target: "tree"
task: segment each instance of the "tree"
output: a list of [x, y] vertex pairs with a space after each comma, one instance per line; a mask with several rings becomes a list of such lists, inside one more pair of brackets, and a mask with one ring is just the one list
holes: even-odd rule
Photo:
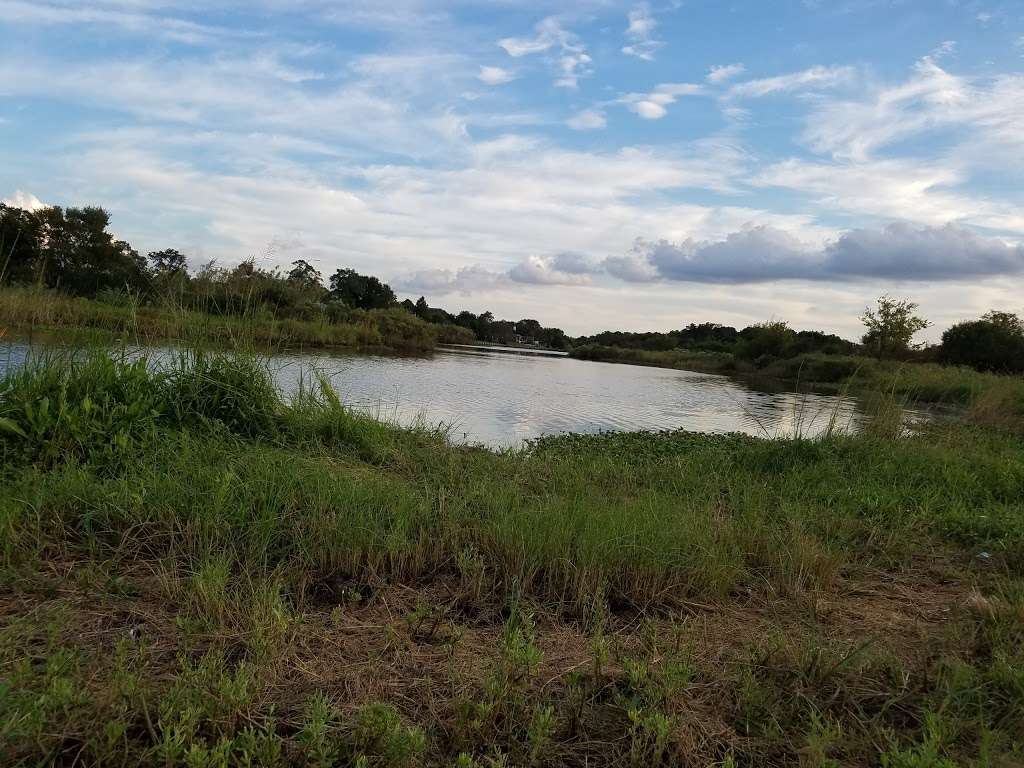
[[33, 212], [0, 203], [0, 282], [25, 283], [32, 282], [40, 278], [40, 271], [42, 267], [40, 249], [41, 223], [39, 217]]
[[789, 356], [791, 350], [796, 339], [796, 334], [785, 321], [777, 320], [771, 320], [744, 328], [739, 334], [740, 341], [737, 347], [736, 354], [746, 359], [755, 360], [759, 358], [783, 358]]
[[426, 318], [427, 315], [430, 308], [424, 296], [422, 296], [415, 302], [414, 309], [414, 313], [422, 318]]
[[533, 339], [539, 339], [542, 328], [541, 324], [536, 319], [522, 319], [515, 324], [515, 332], [522, 336]]
[[55, 206], [34, 211], [41, 221], [40, 252], [43, 279], [49, 287], [58, 287], [75, 295], [94, 296], [103, 289], [142, 290], [146, 282], [146, 261], [126, 242], [114, 239], [107, 229], [110, 219], [109, 214], [100, 207], [69, 208], [65, 210]]
[[186, 257], [175, 249], [166, 249], [161, 251], [151, 252], [147, 255], [147, 259], [153, 272], [159, 274], [172, 274], [186, 271], [187, 267]]
[[292, 267], [287, 274], [287, 280], [292, 283], [302, 288], [322, 288], [322, 274], [305, 260], [300, 259], [292, 262]]
[[860, 318], [867, 330], [862, 339], [862, 343], [871, 351], [880, 357], [900, 356], [912, 349], [911, 340], [915, 334], [929, 327], [932, 323], [914, 313], [919, 305], [906, 299], [898, 300], [884, 294], [877, 301], [877, 308], [873, 310], [868, 307]]
[[389, 285], [382, 283], [377, 277], [361, 275], [351, 269], [338, 269], [330, 279], [330, 292], [333, 299], [343, 301], [346, 306], [363, 309], [387, 308], [396, 302], [396, 297]]
[[944, 363], [967, 365], [979, 370], [987, 370], [1008, 373], [1024, 373], [1024, 322], [1015, 314], [998, 311], [991, 311], [978, 320], [962, 322], [954, 325], [943, 333], [940, 356]]

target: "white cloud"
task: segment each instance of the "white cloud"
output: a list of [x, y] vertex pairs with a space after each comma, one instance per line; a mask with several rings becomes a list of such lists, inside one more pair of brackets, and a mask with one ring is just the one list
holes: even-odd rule
[[41, 201], [34, 195], [17, 189], [10, 197], [0, 199], [0, 203], [12, 207], [32, 211], [47, 207], [46, 204]]
[[757, 186], [785, 188], [809, 196], [825, 211], [889, 219], [897, 212], [901, 218], [933, 225], [941, 225], [951, 221], [959, 221], [996, 230], [1014, 231], [1024, 235], [1024, 210], [1008, 201], [995, 201], [955, 191], [966, 179], [966, 171], [941, 161], [901, 159], [848, 162], [819, 162], [791, 159], [766, 167], [751, 180]]
[[597, 130], [605, 128], [607, 124], [607, 118], [603, 111], [596, 109], [587, 109], [576, 114], [567, 121], [567, 125], [574, 130]]
[[555, 84], [560, 87], [576, 88], [580, 78], [591, 74], [593, 70], [589, 66], [592, 60], [590, 56], [582, 50], [566, 52], [559, 60], [559, 65], [561, 72], [561, 77], [556, 80]]
[[628, 14], [628, 26], [626, 32], [628, 38], [635, 41], [640, 41], [649, 39], [657, 25], [657, 21], [651, 14], [648, 4], [641, 4], [633, 8]]
[[156, 4], [148, 8], [146, 3], [110, 3], [105, 6], [102, 2], [86, 5], [40, 0], [25, 2], [21, 0], [1, 0], [0, 5], [0, 19], [8, 24], [35, 25], [90, 25], [127, 34], [157, 37], [187, 44], [210, 44], [230, 38], [236, 38], [246, 34], [227, 29], [199, 23], [176, 17], [165, 11], [172, 10]]
[[508, 273], [510, 280], [520, 283], [543, 285], [584, 285], [590, 283], [590, 275], [585, 273], [565, 271], [557, 267], [553, 259], [531, 256], [514, 266]]
[[803, 138], [816, 151], [830, 153], [837, 157], [864, 160], [881, 148], [912, 136], [943, 129], [965, 129], [971, 133], [971, 140], [963, 143], [977, 155], [987, 154], [1001, 163], [1014, 162], [1024, 151], [1024, 133], [1019, 129], [1024, 122], [1024, 75], [1014, 74], [970, 78], [954, 75], [939, 67], [931, 57], [925, 57], [916, 64], [910, 77], [901, 83], [876, 87], [858, 99], [822, 101], [810, 116]]
[[[752, 283], [791, 280], [822, 280], [835, 281], [877, 279], [904, 281], [936, 281], [1024, 274], [1024, 246], [1008, 244], [998, 239], [984, 238], [969, 230], [949, 225], [942, 227], [918, 227], [905, 222], [895, 222], [881, 229], [857, 229], [846, 232], [820, 249], [813, 248], [788, 232], [764, 225], [751, 225], [730, 234], [723, 240], [703, 241], [688, 239], [678, 244], [665, 241], [638, 244], [635, 250], [662, 279], [690, 282]], [[642, 270], [642, 263], [632, 268]]]
[[570, 34], [562, 28], [557, 18], [553, 17], [548, 17], [537, 23], [535, 30], [535, 35], [531, 37], [523, 37], [519, 38], [511, 37], [504, 38], [498, 41], [498, 45], [504, 49], [510, 56], [517, 57], [544, 52], [564, 42]]
[[712, 65], [706, 78], [710, 83], [718, 85], [741, 75], [746, 71], [745, 65], [741, 63], [735, 63], [724, 65]]
[[668, 112], [667, 107], [674, 103], [680, 96], [694, 96], [703, 94], [705, 91], [702, 85], [683, 83], [665, 83], [657, 86], [652, 92], [644, 94], [635, 93], [624, 96], [618, 101], [644, 119], [655, 120], [664, 117]]
[[555, 82], [556, 86], [572, 88], [577, 87], [580, 78], [592, 74], [590, 66], [592, 60], [584, 45], [577, 35], [563, 28], [557, 17], [551, 16], [539, 22], [535, 28], [535, 36], [520, 38], [509, 37], [499, 40], [498, 45], [513, 57], [557, 51], [552, 62], [559, 74]]
[[657, 50], [664, 45], [663, 41], [657, 40], [652, 37], [657, 25], [657, 21], [652, 14], [648, 5], [644, 3], [636, 6], [628, 12], [628, 25], [625, 34], [630, 43], [621, 49], [623, 53], [648, 61], [652, 61]]
[[831, 88], [851, 81], [854, 73], [851, 67], [832, 67], [816, 66], [802, 71], [768, 78], [746, 81], [732, 86], [726, 94], [731, 98], [756, 98], [776, 93], [789, 92], [810, 89]]
[[515, 73], [505, 68], [494, 66], [481, 66], [477, 78], [481, 81], [488, 85], [500, 85], [510, 82], [516, 78]]

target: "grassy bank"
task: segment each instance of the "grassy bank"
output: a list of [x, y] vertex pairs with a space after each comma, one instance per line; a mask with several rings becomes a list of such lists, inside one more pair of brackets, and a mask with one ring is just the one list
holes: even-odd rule
[[979, 372], [969, 368], [917, 362], [908, 363], [855, 356], [810, 354], [770, 362], [761, 367], [728, 353], [701, 352], [682, 349], [655, 351], [590, 345], [573, 350], [572, 356], [584, 360], [633, 364], [729, 375], [758, 377], [818, 391], [861, 393], [884, 393], [907, 401], [923, 403], [940, 403], [991, 410], [995, 401], [997, 410], [1005, 408], [1013, 412], [1024, 413], [1024, 381], [1021, 377]]
[[436, 432], [393, 428], [345, 410], [330, 390], [316, 385], [283, 404], [257, 360], [188, 354], [161, 371], [100, 356], [38, 362], [0, 383], [0, 744], [7, 764], [452, 766], [615, 765], [1012, 766], [1024, 757], [1024, 444], [1014, 431], [965, 421], [938, 425], [908, 438], [882, 414], [864, 434], [809, 441], [669, 433], [555, 437], [505, 454], [451, 446]]
[[374, 349], [404, 352], [432, 351], [439, 341], [462, 343], [472, 341], [471, 334], [464, 329], [427, 323], [402, 309], [351, 311], [343, 321], [279, 319], [267, 314], [234, 316], [192, 311], [174, 307], [134, 304], [129, 301], [115, 305], [96, 300], [69, 297], [46, 289], [0, 287], [0, 336], [29, 333], [97, 331], [143, 343], [166, 341], [225, 344], [234, 347], [238, 346]]

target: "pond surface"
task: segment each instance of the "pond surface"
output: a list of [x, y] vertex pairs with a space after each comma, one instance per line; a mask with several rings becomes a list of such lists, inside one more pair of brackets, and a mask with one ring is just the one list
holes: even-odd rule
[[[408, 425], [418, 421], [448, 427], [452, 440], [501, 447], [518, 446], [523, 440], [553, 433], [677, 429], [707, 432], [742, 432], [757, 436], [814, 435], [826, 429], [855, 430], [867, 419], [861, 404], [854, 398], [787, 392], [761, 392], [728, 377], [685, 371], [575, 360], [562, 356], [500, 352], [477, 347], [444, 349], [428, 357], [366, 356], [327, 354], [275, 354], [270, 359], [270, 367], [285, 394], [293, 393], [302, 381], [309, 383], [313, 367], [327, 374], [344, 403], [382, 419]], [[26, 348], [16, 343], [0, 350], [0, 370], [24, 360]], [[168, 353], [165, 348], [150, 351], [158, 359]]]

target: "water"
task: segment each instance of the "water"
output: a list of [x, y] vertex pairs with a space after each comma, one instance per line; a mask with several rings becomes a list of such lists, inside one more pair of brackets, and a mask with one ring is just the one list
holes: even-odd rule
[[[517, 446], [527, 439], [553, 433], [677, 429], [716, 433], [741, 432], [759, 436], [814, 435], [828, 428], [855, 429], [867, 419], [860, 403], [854, 398], [784, 392], [762, 392], [727, 377], [686, 371], [574, 360], [567, 357], [496, 352], [481, 348], [454, 348], [423, 357], [288, 354], [272, 356], [270, 365], [276, 379], [286, 395], [294, 392], [302, 380], [308, 384], [313, 366], [327, 374], [344, 403], [383, 419], [405, 424], [420, 422], [448, 427], [453, 440], [497, 447]], [[0, 355], [0, 369], [21, 362], [26, 348], [13, 344]], [[159, 358], [168, 350], [149, 350]]]

